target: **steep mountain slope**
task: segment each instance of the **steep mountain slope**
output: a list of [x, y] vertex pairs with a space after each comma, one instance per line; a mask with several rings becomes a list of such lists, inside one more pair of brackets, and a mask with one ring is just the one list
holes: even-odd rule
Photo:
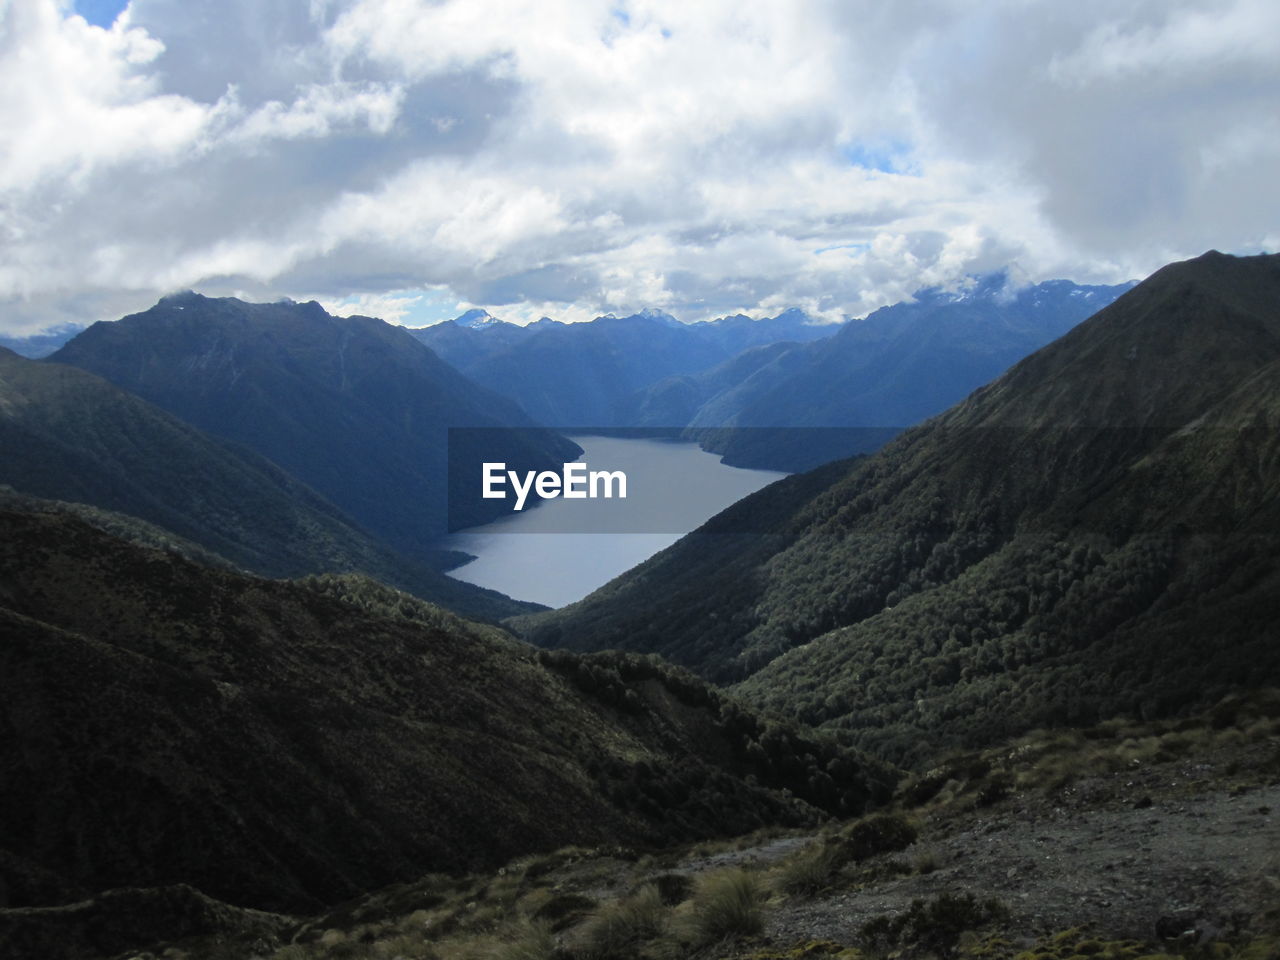
[[[989, 742], [1044, 723], [1083, 722], [1125, 711], [1159, 715], [1208, 701], [1235, 685], [1275, 683], [1280, 674], [1280, 438], [1280, 256], [1237, 258], [1212, 253], [1164, 269], [955, 408], [898, 438], [878, 454], [789, 479], [742, 501], [692, 535], [580, 603], [525, 625], [538, 642], [586, 648], [656, 649], [717, 679], [747, 678], [739, 690], [752, 701], [855, 733], [858, 742], [904, 760], [922, 760], [940, 748]], [[764, 535], [714, 533], [755, 525]]]
[[[254, 449], [318, 491], [370, 531], [403, 551], [423, 558], [426, 543], [446, 530], [448, 427], [533, 426], [516, 405], [469, 382], [402, 329], [368, 317], [332, 318], [317, 303], [248, 304], [233, 298], [212, 299], [189, 293], [164, 298], [152, 309], [115, 322], [93, 324], [50, 359], [90, 370], [205, 430]], [[505, 461], [520, 470], [554, 468], [578, 454], [578, 447], [550, 432], [505, 431], [478, 457]], [[480, 499], [477, 485], [475, 502], [450, 514], [480, 522], [510, 508]]]
[[[866, 443], [856, 430], [838, 431], [829, 428], [904, 428], [937, 414], [1115, 299], [1129, 286], [1081, 286], [1061, 279], [1015, 290], [1003, 274], [981, 277], [966, 293], [921, 290], [912, 301], [889, 306], [845, 325], [830, 339], [796, 346], [707, 397], [688, 420], [691, 436], [736, 465], [796, 470], [879, 447], [885, 431], [867, 430]], [[786, 432], [798, 428], [828, 428], [804, 433], [786, 443]], [[731, 427], [784, 428], [780, 430], [726, 431]]]
[[[686, 325], [663, 313], [651, 310], [624, 317], [605, 316], [586, 323], [565, 324], [547, 319], [522, 327], [489, 319], [479, 323], [446, 322], [411, 332], [472, 379], [517, 400], [538, 422], [555, 426], [639, 426], [637, 393], [662, 379], [693, 375], [721, 363], [746, 349], [783, 340], [807, 341], [832, 335], [835, 326], [814, 324], [799, 310], [790, 310], [772, 318], [753, 319], [741, 315]], [[683, 426], [687, 420], [654, 423], [650, 417], [644, 423], [664, 427]]]
[[213, 437], [95, 375], [68, 365], [28, 361], [0, 348], [0, 482], [31, 496], [81, 503], [141, 519], [191, 541], [241, 567], [269, 576], [297, 576], [309, 573], [361, 571], [430, 599], [479, 617], [496, 618], [531, 608], [498, 594], [455, 581], [422, 562], [411, 561], [368, 535], [327, 501], [259, 455]]
[[499, 864], [516, 855], [572, 844], [660, 843], [750, 829], [761, 824], [810, 822], [823, 811], [853, 813], [891, 788], [891, 775], [835, 744], [764, 722], [693, 678], [646, 659], [543, 653], [361, 577], [268, 581], [198, 566], [181, 557], [119, 541], [67, 514], [0, 511], [0, 872], [6, 905], [57, 904], [108, 888], [188, 883], [233, 905], [302, 910], [423, 873]]

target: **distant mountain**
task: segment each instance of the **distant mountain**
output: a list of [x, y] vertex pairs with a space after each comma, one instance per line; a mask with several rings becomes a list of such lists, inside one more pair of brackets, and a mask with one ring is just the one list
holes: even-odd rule
[[[240, 567], [269, 576], [297, 576], [309, 573], [361, 571], [430, 599], [482, 617], [495, 618], [531, 608], [494, 592], [474, 589], [397, 553], [359, 528], [330, 503], [255, 452], [215, 438], [93, 374], [62, 364], [26, 360], [0, 347], [0, 482], [30, 496], [85, 504], [126, 517], [96, 517], [91, 521], [120, 533], [138, 525], [130, 516], [165, 529], [174, 540], [168, 545], [185, 550], [177, 541], [190, 541]], [[148, 542], [157, 543], [156, 534], [147, 533]]]
[[[830, 338], [765, 355], [753, 350], [734, 377], [714, 373], [695, 381], [687, 399], [698, 404], [685, 421], [690, 435], [734, 465], [795, 470], [878, 448], [887, 435], [882, 428], [901, 429], [945, 410], [1028, 354], [1060, 336], [1132, 286], [1082, 286], [1061, 279], [1015, 290], [1003, 273], [975, 279], [971, 288], [960, 293], [931, 289], [918, 292], [913, 300], [877, 310], [864, 319], [846, 323]], [[658, 383], [649, 392], [669, 392], [670, 384]], [[779, 429], [725, 430], [742, 427]], [[820, 428], [807, 433], [795, 428]]]
[[[0, 888], [7, 908], [72, 902], [106, 889], [188, 885], [238, 906], [297, 912], [427, 873], [497, 866], [516, 856], [568, 845], [654, 845], [743, 832], [763, 824], [811, 824], [827, 812], [850, 815], [888, 797], [893, 772], [825, 739], [759, 717], [685, 673], [643, 658], [539, 653], [493, 627], [480, 627], [363, 577], [330, 577], [278, 582], [202, 567], [174, 554], [123, 542], [67, 513], [0, 509]], [[160, 917], [133, 918], [121, 911], [111, 942], [128, 933], [123, 923], [161, 930]]]
[[[781, 340], [808, 341], [832, 335], [836, 327], [814, 323], [801, 311], [789, 310], [773, 318], [753, 319], [742, 315], [686, 325], [660, 310], [646, 310], [627, 317], [604, 316], [585, 323], [564, 324], [546, 318], [524, 327], [472, 315], [410, 332], [475, 381], [516, 400], [538, 422], [551, 426], [636, 426], [639, 402], [636, 394], [665, 377], [693, 375], [721, 363], [748, 348]], [[667, 427], [685, 425], [683, 421], [658, 424]]]
[[65, 326], [53, 332], [22, 337], [0, 336], [0, 347], [10, 350], [21, 356], [34, 359], [44, 357], [54, 352], [79, 332], [82, 327]]
[[500, 324], [504, 322], [493, 316], [483, 309], [475, 308], [465, 312], [453, 321], [460, 326], [472, 329], [481, 329], [496, 324]]
[[[1037, 726], [1089, 722], [1116, 714], [1166, 715], [1211, 702], [1230, 689], [1280, 682], [1280, 260], [1280, 256], [1234, 258], [1215, 253], [1165, 268], [953, 409], [902, 435], [873, 456], [835, 463], [767, 487], [580, 603], [522, 623], [537, 642], [574, 648], [656, 651], [720, 680], [744, 679], [737, 691], [756, 704], [845, 731], [882, 755], [920, 763], [950, 747], [988, 743]], [[764, 534], [740, 533], [747, 521]]]
[[877, 448], [898, 431], [946, 409], [1026, 355], [1063, 334], [1131, 286], [1083, 286], [1062, 279], [1017, 289], [1004, 273], [973, 278], [962, 290], [924, 289], [912, 299], [840, 325], [817, 325], [799, 309], [757, 320], [739, 315], [684, 326], [658, 310], [567, 325], [547, 320], [523, 328], [472, 310], [462, 318], [411, 332], [471, 378], [518, 401], [537, 421], [554, 426], [687, 428], [686, 435], [734, 465], [795, 471]]
[[[368, 317], [331, 317], [316, 303], [249, 304], [234, 298], [214, 299], [190, 293], [167, 297], [147, 311], [114, 322], [93, 324], [50, 358], [91, 371], [207, 431], [254, 449], [318, 491], [368, 530], [405, 553], [430, 559], [428, 543], [446, 530], [447, 468], [461, 469], [459, 450], [448, 464], [447, 430], [451, 427], [533, 427], [532, 421], [512, 402], [473, 384], [401, 328]], [[473, 451], [477, 477], [480, 459], [505, 460], [513, 470], [557, 468], [580, 453], [574, 444], [548, 431], [505, 431], [483, 451]], [[480, 499], [478, 483], [474, 503], [453, 507], [450, 517], [482, 522], [510, 509], [504, 504]]]

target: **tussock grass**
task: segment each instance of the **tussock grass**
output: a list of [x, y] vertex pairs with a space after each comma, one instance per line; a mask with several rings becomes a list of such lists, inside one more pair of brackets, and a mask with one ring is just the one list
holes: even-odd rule
[[687, 922], [687, 931], [694, 945], [703, 946], [731, 938], [759, 933], [764, 926], [764, 908], [767, 897], [764, 886], [758, 875], [738, 868], [709, 874], [701, 880], [695, 892]]
[[492, 944], [484, 954], [483, 960], [551, 960], [556, 954], [556, 940], [549, 925], [538, 922], [531, 922], [520, 925], [507, 937]]
[[601, 960], [630, 955], [639, 944], [658, 938], [665, 930], [668, 910], [657, 887], [650, 884], [643, 887], [632, 896], [604, 905], [587, 920], [582, 939], [584, 956]]
[[833, 878], [841, 867], [841, 858], [835, 847], [822, 843], [811, 845], [786, 860], [778, 867], [775, 882], [779, 890], [787, 895], [801, 897], [816, 895], [830, 886]]

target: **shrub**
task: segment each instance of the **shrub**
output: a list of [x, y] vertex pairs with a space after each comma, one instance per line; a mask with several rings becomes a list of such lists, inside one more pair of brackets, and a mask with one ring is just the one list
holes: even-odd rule
[[845, 860], [860, 861], [883, 853], [899, 851], [911, 845], [917, 839], [917, 830], [902, 814], [878, 814], [856, 822], [838, 835], [837, 841]]

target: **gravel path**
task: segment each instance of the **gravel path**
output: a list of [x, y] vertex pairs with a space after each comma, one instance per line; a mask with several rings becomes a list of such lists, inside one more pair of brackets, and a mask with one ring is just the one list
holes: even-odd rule
[[1206, 933], [1229, 928], [1233, 917], [1252, 917], [1277, 890], [1265, 879], [1280, 877], [1280, 785], [1270, 785], [1228, 796], [1224, 790], [1184, 796], [1148, 805], [1147, 796], [1098, 802], [1080, 796], [1056, 806], [1045, 798], [1012, 799], [986, 813], [927, 827], [917, 844], [898, 856], [909, 862], [928, 851], [940, 865], [933, 873], [904, 876], [867, 888], [780, 906], [769, 919], [769, 937], [779, 944], [817, 938], [852, 943], [861, 925], [877, 915], [902, 912], [915, 898], [931, 898], [945, 892], [1000, 898], [1011, 910], [1014, 929], [1043, 934], [1082, 924], [1110, 937], [1148, 939], [1191, 927]]

